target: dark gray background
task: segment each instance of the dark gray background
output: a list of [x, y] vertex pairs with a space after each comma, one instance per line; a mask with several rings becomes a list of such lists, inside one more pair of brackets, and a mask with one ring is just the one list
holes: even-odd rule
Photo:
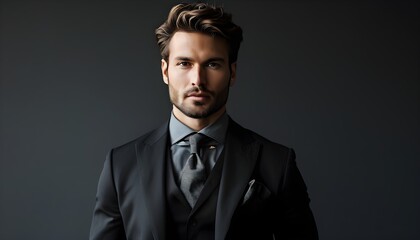
[[[420, 105], [419, 56], [419, 5], [412, 1], [362, 1], [358, 2], [328, 1], [227, 1], [222, 4], [234, 15], [234, 20], [244, 28], [244, 41], [239, 55], [237, 84], [232, 88], [228, 110], [231, 116], [244, 126], [252, 129], [273, 140], [294, 148], [297, 153], [297, 161], [307, 183], [321, 239], [329, 240], [380, 239], [420, 239]], [[1, 5], [0, 94], [0, 239], [41, 239], [62, 240], [87, 239], [95, 199], [96, 185], [108, 149], [124, 143], [163, 123], [171, 112], [166, 90], [160, 74], [160, 56], [154, 41], [154, 30], [163, 20], [174, 1], [2, 1]]]

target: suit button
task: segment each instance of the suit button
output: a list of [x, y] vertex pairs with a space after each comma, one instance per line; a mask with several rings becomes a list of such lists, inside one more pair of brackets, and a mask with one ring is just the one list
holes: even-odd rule
[[194, 218], [191, 222], [191, 226], [194, 227], [198, 226], [197, 225], [197, 222]]

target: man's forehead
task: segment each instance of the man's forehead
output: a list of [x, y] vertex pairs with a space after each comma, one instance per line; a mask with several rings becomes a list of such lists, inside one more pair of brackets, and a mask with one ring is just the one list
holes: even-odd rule
[[192, 58], [198, 55], [204, 55], [208, 58], [228, 58], [228, 47], [227, 42], [223, 38], [217, 37], [212, 36], [207, 34], [196, 32], [176, 32], [172, 37], [169, 44], [169, 53], [171, 58]]

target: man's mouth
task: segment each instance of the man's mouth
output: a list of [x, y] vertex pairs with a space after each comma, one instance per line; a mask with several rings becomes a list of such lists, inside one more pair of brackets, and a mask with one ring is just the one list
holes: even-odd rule
[[209, 94], [201, 92], [195, 92], [187, 94], [187, 97], [193, 97], [202, 98], [206, 98], [210, 96]]

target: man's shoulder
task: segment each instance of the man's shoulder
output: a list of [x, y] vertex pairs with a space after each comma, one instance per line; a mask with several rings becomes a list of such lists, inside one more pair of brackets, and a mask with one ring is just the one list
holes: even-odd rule
[[[263, 136], [256, 132], [247, 128], [245, 128], [239, 125], [231, 126], [239, 137], [235, 137], [236, 140], [239, 141], [242, 147], [250, 148], [254, 149], [257, 153], [259, 161], [258, 168], [261, 172], [261, 176], [272, 176], [278, 174], [279, 171], [283, 171], [291, 159], [295, 159], [295, 153], [293, 148], [271, 140], [267, 137]], [[249, 140], [242, 140], [247, 139]]]
[[244, 127], [232, 120], [231, 123], [232, 128], [235, 133], [243, 137], [244, 138], [248, 138], [249, 140], [247, 141], [254, 141], [264, 146], [274, 148], [285, 150], [287, 151], [291, 149], [291, 148], [281, 143], [273, 141], [262, 135], [256, 132], [255, 131]]
[[168, 124], [166, 121], [165, 123], [158, 127], [148, 131], [148, 132], [144, 133], [138, 137], [120, 145], [114, 148], [113, 147], [113, 151], [122, 151], [120, 150], [135, 148], [136, 145], [141, 144], [150, 144], [157, 141], [158, 140], [163, 137], [166, 136], [167, 132]]

